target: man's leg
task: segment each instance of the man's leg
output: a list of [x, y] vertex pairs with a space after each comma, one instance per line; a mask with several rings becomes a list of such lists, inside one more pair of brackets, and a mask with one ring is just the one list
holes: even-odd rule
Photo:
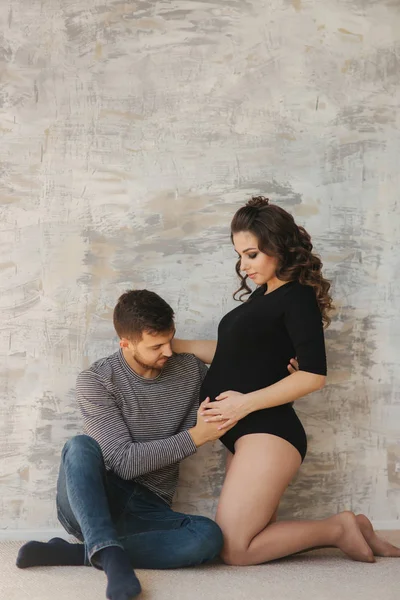
[[113, 600], [127, 600], [137, 595], [140, 591], [140, 584], [132, 570], [130, 560], [117, 536], [110, 512], [106, 488], [106, 472], [100, 447], [92, 438], [82, 435], [71, 439], [65, 445], [63, 451], [57, 493], [57, 505], [60, 520], [66, 530], [85, 542], [84, 548], [81, 544], [69, 544], [63, 540], [57, 538], [46, 544], [38, 542], [31, 542], [22, 547], [17, 558], [17, 564], [20, 568], [42, 565], [63, 565], [90, 564], [105, 571], [108, 579], [107, 596]]
[[139, 484], [134, 484], [133, 492], [130, 497], [121, 517], [116, 524], [120, 540], [130, 558], [134, 568], [153, 569], [169, 569], [196, 566], [211, 561], [219, 555], [223, 546], [223, 537], [219, 526], [212, 520], [202, 516], [193, 516], [175, 512], [158, 496]]

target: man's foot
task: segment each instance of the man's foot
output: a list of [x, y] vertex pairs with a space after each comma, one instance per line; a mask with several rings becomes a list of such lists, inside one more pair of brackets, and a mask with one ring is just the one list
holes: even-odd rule
[[400, 548], [397, 547], [391, 544], [387, 541], [378, 537], [374, 530], [372, 525], [368, 518], [362, 514], [356, 516], [357, 522], [362, 534], [375, 556], [388, 557], [400, 557]]
[[111, 546], [103, 549], [96, 553], [96, 562], [102, 567], [106, 574], [108, 582], [106, 593], [106, 597], [110, 600], [131, 600], [140, 594], [141, 590], [141, 585], [132, 568], [129, 557], [123, 549], [117, 546]]
[[364, 538], [355, 516], [352, 512], [346, 511], [330, 518], [333, 520], [341, 527], [338, 530], [338, 536], [335, 545], [351, 558], [356, 561], [369, 562], [376, 562], [372, 551], [369, 545]]
[[16, 566], [20, 568], [25, 568], [37, 566], [80, 566], [84, 565], [85, 553], [84, 545], [80, 544], [72, 544], [60, 538], [54, 538], [46, 543], [34, 541], [29, 542], [20, 548], [17, 558]]

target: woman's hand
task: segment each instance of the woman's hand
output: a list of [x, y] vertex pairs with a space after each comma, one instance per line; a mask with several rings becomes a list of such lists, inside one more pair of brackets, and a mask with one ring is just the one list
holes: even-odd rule
[[246, 395], [239, 392], [231, 391], [226, 391], [217, 396], [214, 402], [210, 402], [201, 414], [205, 417], [204, 421], [212, 423], [221, 421], [221, 425], [217, 429], [223, 430], [231, 427], [238, 421], [246, 416], [249, 412], [246, 400]]

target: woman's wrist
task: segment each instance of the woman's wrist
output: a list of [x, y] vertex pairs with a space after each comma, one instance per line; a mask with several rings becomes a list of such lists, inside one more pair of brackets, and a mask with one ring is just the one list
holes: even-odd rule
[[264, 406], [260, 406], [260, 391], [265, 392], [265, 389], [261, 390], [257, 390], [246, 394], [246, 409], [249, 415], [249, 413], [254, 412], [261, 409], [262, 408], [267, 408]]
[[244, 399], [243, 405], [243, 409], [246, 413], [245, 417], [246, 416], [255, 410], [254, 405], [254, 398], [253, 396], [254, 392], [250, 392], [252, 393], [247, 393], [243, 395], [243, 401]]

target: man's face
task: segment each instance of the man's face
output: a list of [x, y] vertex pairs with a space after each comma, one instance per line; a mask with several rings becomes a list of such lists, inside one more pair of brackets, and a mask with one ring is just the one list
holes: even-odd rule
[[141, 340], [135, 341], [130, 341], [122, 337], [123, 346], [131, 355], [134, 360], [141, 366], [146, 369], [157, 369], [161, 370], [165, 365], [167, 361], [172, 355], [171, 342], [175, 334], [175, 328], [173, 330], [165, 332], [143, 332]]

